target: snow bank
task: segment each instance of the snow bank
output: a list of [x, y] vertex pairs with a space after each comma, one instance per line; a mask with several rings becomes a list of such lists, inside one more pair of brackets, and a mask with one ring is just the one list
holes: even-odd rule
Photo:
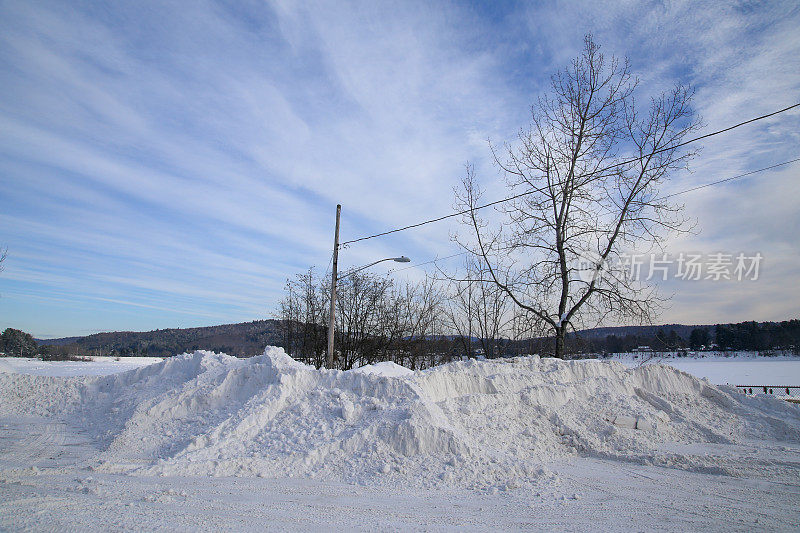
[[62, 415], [90, 431], [103, 450], [96, 463], [99, 470], [156, 475], [303, 477], [426, 486], [444, 483], [470, 487], [512, 487], [551, 477], [546, 466], [550, 461], [578, 454], [702, 471], [736, 474], [740, 465], [721, 464], [712, 457], [667, 452], [664, 443], [727, 443], [766, 438], [781, 442], [800, 443], [800, 409], [771, 398], [747, 397], [730, 388], [714, 386], [673, 368], [654, 364], [631, 370], [616, 362], [555, 360], [530, 357], [505, 360], [457, 362], [417, 373], [387, 362], [350, 371], [318, 370], [295, 361], [278, 348], [269, 347], [262, 356], [244, 359], [200, 351], [120, 374], [93, 378], [54, 378], [0, 373], [0, 413]]
[[401, 377], [413, 374], [413, 371], [395, 363], [390, 361], [386, 361], [378, 363], [367, 365], [352, 370], [352, 372], [376, 375], [387, 377]]

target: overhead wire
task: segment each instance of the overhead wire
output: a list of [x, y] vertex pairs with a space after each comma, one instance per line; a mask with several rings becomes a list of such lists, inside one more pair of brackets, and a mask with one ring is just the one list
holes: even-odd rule
[[[661, 199], [665, 199], [712, 186], [738, 179], [761, 172], [790, 164], [796, 162], [800, 162], [800, 157], [794, 159], [747, 172], [730, 177], [708, 183], [687, 189], [661, 197]], [[470, 253], [469, 251], [463, 251], [458, 253], [440, 258], [436, 258], [422, 263], [413, 264], [403, 268], [388, 271], [394, 273], [413, 268], [418, 267]]]
[[[773, 112], [756, 117], [710, 133], [684, 141], [675, 145], [656, 150], [646, 155], [616, 163], [595, 172], [596, 173], [604, 172], [613, 168], [635, 162], [653, 155], [678, 148], [700, 140], [724, 133], [748, 124], [800, 107], [800, 103], [795, 104]], [[462, 215], [532, 194], [537, 191], [528, 191], [498, 200], [472, 208], [438, 217], [402, 227], [342, 242], [339, 246], [344, 247], [350, 244], [395, 233], [411, 229]], [[719, 182], [737, 179], [733, 177]], [[697, 188], [701, 188], [712, 185], [707, 184]], [[673, 195], [682, 194], [688, 190]]]
[[769, 166], [730, 177], [694, 187], [662, 197], [664, 199], [676, 196], [726, 182], [730, 181], [775, 168], [800, 161], [800, 158], [796, 158], [791, 160]]

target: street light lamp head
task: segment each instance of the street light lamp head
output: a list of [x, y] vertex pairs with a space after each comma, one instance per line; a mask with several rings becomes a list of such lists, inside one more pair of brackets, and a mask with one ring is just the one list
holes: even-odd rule
[[350, 271], [340, 276], [337, 276], [336, 279], [339, 280], [343, 279], [348, 276], [349, 276], [366, 269], [377, 264], [388, 261], [392, 261], [404, 263], [410, 262], [409, 258], [405, 256], [399, 256], [401, 257], [387, 258], [382, 259], [373, 262], [369, 264], [356, 269]]

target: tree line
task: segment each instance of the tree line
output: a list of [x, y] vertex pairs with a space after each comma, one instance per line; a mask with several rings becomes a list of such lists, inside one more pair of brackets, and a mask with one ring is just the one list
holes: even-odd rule
[[13, 328], [6, 328], [0, 335], [0, 353], [7, 357], [16, 357], [39, 358], [43, 360], [82, 360], [81, 351], [75, 346], [64, 345], [60, 346], [42, 345], [36, 341], [32, 335], [26, 332]]
[[[410, 368], [423, 368], [457, 359], [481, 357], [507, 357], [530, 354], [553, 355], [554, 338], [526, 328], [520, 317], [506, 319], [485, 310], [503, 308], [485, 304], [492, 299], [487, 287], [475, 286], [459, 295], [457, 291], [445, 291], [442, 284], [432, 287], [433, 278], [422, 283], [424, 291], [412, 284], [399, 291], [391, 280], [361, 274], [366, 279], [352, 285], [350, 291], [382, 289], [386, 290], [366, 312], [350, 313], [337, 322], [337, 351], [347, 356], [337, 361], [337, 367], [347, 368], [389, 359]], [[47, 360], [69, 360], [94, 355], [121, 356], [149, 354], [153, 345], [159, 356], [169, 356], [197, 349], [219, 351], [244, 357], [260, 354], [266, 345], [282, 346], [295, 357], [318, 367], [324, 365], [327, 333], [327, 280], [315, 276], [312, 270], [287, 283], [287, 296], [281, 303], [278, 319], [180, 330], [159, 330], [141, 333], [127, 332], [96, 334], [88, 337], [38, 342], [29, 333], [8, 327], [0, 335], [0, 353], [10, 357], [37, 357]], [[639, 326], [615, 328], [619, 333], [600, 335], [597, 330], [573, 332], [565, 338], [566, 357], [585, 357], [630, 352], [644, 345], [657, 352], [694, 350], [751, 351], [767, 354], [775, 350], [800, 354], [800, 319], [777, 322], [748, 322], [702, 326], [647, 327]], [[298, 288], [309, 282], [316, 292], [310, 312], [305, 303], [290, 300], [288, 286], [292, 285], [292, 297], [296, 299]], [[161, 338], [162, 334], [182, 340], [173, 348], [162, 342], [147, 340]], [[316, 315], [316, 322], [305, 322], [321, 306], [324, 312]], [[393, 310], [404, 310], [405, 315], [389, 316]], [[363, 297], [348, 296], [349, 301], [363, 301]], [[243, 354], [229, 349], [241, 345]], [[409, 295], [417, 295], [416, 299], [402, 302]], [[395, 307], [387, 306], [393, 300]]]
[[[467, 265], [466, 283], [429, 276], [417, 281], [396, 282], [391, 278], [363, 272], [343, 276], [338, 284], [335, 318], [335, 368], [347, 369], [380, 361], [391, 361], [412, 369], [420, 369], [458, 359], [481, 357], [494, 358], [527, 354], [554, 355], [555, 337], [533, 314], [523, 314], [497, 286], [483, 279]], [[600, 337], [578, 331], [565, 335], [563, 355], [567, 357], [580, 357], [629, 352], [644, 346], [658, 352], [708, 349], [757, 351], [782, 350], [797, 352], [800, 347], [800, 319], [779, 322], [748, 322], [691, 328], [689, 335], [676, 333], [675, 329], [660, 328], [651, 334], [610, 334]], [[281, 345], [295, 358], [320, 367], [326, 363], [330, 276], [318, 275], [313, 268], [287, 281], [277, 313]]]
[[135, 332], [127, 331], [98, 333], [83, 337], [44, 340], [39, 342], [41, 352], [55, 356], [84, 355], [166, 357], [178, 354], [202, 349], [242, 357], [252, 356], [263, 352], [265, 346], [279, 344], [281, 338], [278, 332], [279, 328], [276, 320], [256, 320], [243, 323], [180, 329], [161, 329], [145, 332]]
[[[433, 276], [414, 282], [397, 283], [390, 278], [361, 272], [342, 275], [337, 285], [335, 324], [336, 368], [347, 369], [380, 361], [392, 361], [412, 369], [421, 369], [446, 362], [465, 353], [469, 356], [485, 354], [491, 357], [507, 352], [512, 339], [522, 334], [524, 321], [520, 316], [509, 317], [508, 300], [490, 284], [477, 282], [468, 286], [444, 288]], [[326, 355], [330, 297], [330, 277], [318, 275], [313, 268], [287, 281], [285, 295], [277, 313], [281, 326], [282, 345], [291, 356], [319, 367], [325, 363]]]
[[579, 333], [570, 336], [570, 352], [586, 354], [605, 354], [630, 352], [640, 347], [645, 346], [657, 352], [695, 350], [741, 351], [766, 352], [779, 350], [800, 354], [800, 320], [793, 319], [779, 322], [760, 322], [750, 321], [691, 328], [689, 335], [680, 335], [675, 329], [661, 328], [653, 334], [610, 334], [603, 337], [586, 338]]

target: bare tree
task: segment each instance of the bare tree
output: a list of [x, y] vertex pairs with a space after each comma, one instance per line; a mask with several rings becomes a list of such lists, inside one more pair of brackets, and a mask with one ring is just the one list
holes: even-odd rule
[[328, 293], [325, 289], [325, 280], [317, 277], [314, 272], [312, 267], [306, 273], [298, 275], [293, 279], [287, 280], [286, 287], [286, 295], [279, 305], [278, 317], [281, 321], [281, 326], [287, 353], [298, 359], [307, 361], [319, 367], [323, 364], [327, 342], [326, 335]]
[[[449, 357], [449, 348], [440, 342], [442, 293], [434, 278], [427, 278], [418, 282], [408, 282], [398, 288], [392, 279], [364, 272], [345, 272], [340, 277], [337, 293], [336, 340], [337, 356], [334, 363], [337, 368], [346, 369], [383, 360], [391, 360], [414, 369], [431, 366]], [[327, 313], [329, 280], [315, 275], [313, 268], [287, 281], [285, 295], [276, 313], [281, 322], [283, 341], [288, 353], [295, 358], [313, 362], [318, 368], [325, 363]]]
[[509, 300], [505, 292], [495, 285], [484, 281], [476, 281], [478, 301], [477, 314], [478, 338], [486, 358], [493, 358], [499, 356], [501, 349], [501, 345], [509, 318], [508, 314]]
[[474, 322], [475, 312], [475, 300], [473, 296], [474, 286], [469, 272], [465, 280], [453, 280], [447, 304], [444, 308], [447, 324], [455, 334], [461, 346], [462, 352], [470, 359], [474, 357], [473, 344], [473, 336], [475, 328]]
[[447, 324], [456, 334], [468, 358], [473, 357], [473, 339], [476, 338], [486, 356], [491, 358], [498, 354], [504, 334], [512, 332], [506, 330], [513, 318], [510, 307], [510, 301], [506, 293], [495, 284], [482, 278], [479, 261], [474, 257], [466, 257], [464, 261], [466, 277], [459, 279], [449, 276], [450, 286], [450, 295], [444, 311]]
[[416, 369], [435, 364], [435, 356], [430, 350], [431, 341], [438, 332], [441, 298], [441, 294], [433, 278], [426, 277], [423, 281], [416, 283], [406, 283], [401, 292], [400, 297], [402, 304], [401, 316], [405, 326], [405, 330], [402, 337], [403, 355], [402, 359], [406, 360], [409, 368]]
[[393, 285], [392, 280], [364, 272], [343, 275], [337, 290], [336, 343], [340, 354], [336, 364], [341, 368], [347, 370], [367, 361], [373, 362], [380, 349], [379, 335], [381, 330], [381, 309], [384, 307]]
[[513, 310], [512, 316], [507, 326], [507, 331], [511, 340], [511, 348], [510, 353], [514, 355], [530, 355], [538, 353], [541, 340], [545, 329], [541, 320], [535, 315], [520, 307], [516, 306]]
[[470, 241], [458, 240], [480, 260], [481, 279], [490, 280], [518, 306], [547, 325], [555, 340], [555, 357], [563, 357], [567, 329], [612, 317], [621, 320], [647, 322], [662, 301], [655, 288], [627, 275], [625, 253], [640, 244], [660, 248], [669, 232], [688, 230], [679, 205], [669, 203], [659, 192], [660, 185], [676, 170], [685, 166], [694, 153], [676, 148], [697, 125], [690, 106], [692, 92], [682, 85], [651, 100], [646, 114], [637, 112], [633, 95], [638, 81], [632, 78], [627, 61], [607, 60], [589, 35], [585, 38], [583, 53], [564, 70], [551, 78], [551, 92], [533, 105], [531, 127], [520, 132], [518, 145], [506, 145], [502, 156], [492, 147], [492, 152], [515, 199], [497, 210], [505, 223], [495, 229], [475, 212], [482, 194], [470, 166], [457, 193], [457, 204], [469, 213], [463, 217], [472, 234]]

